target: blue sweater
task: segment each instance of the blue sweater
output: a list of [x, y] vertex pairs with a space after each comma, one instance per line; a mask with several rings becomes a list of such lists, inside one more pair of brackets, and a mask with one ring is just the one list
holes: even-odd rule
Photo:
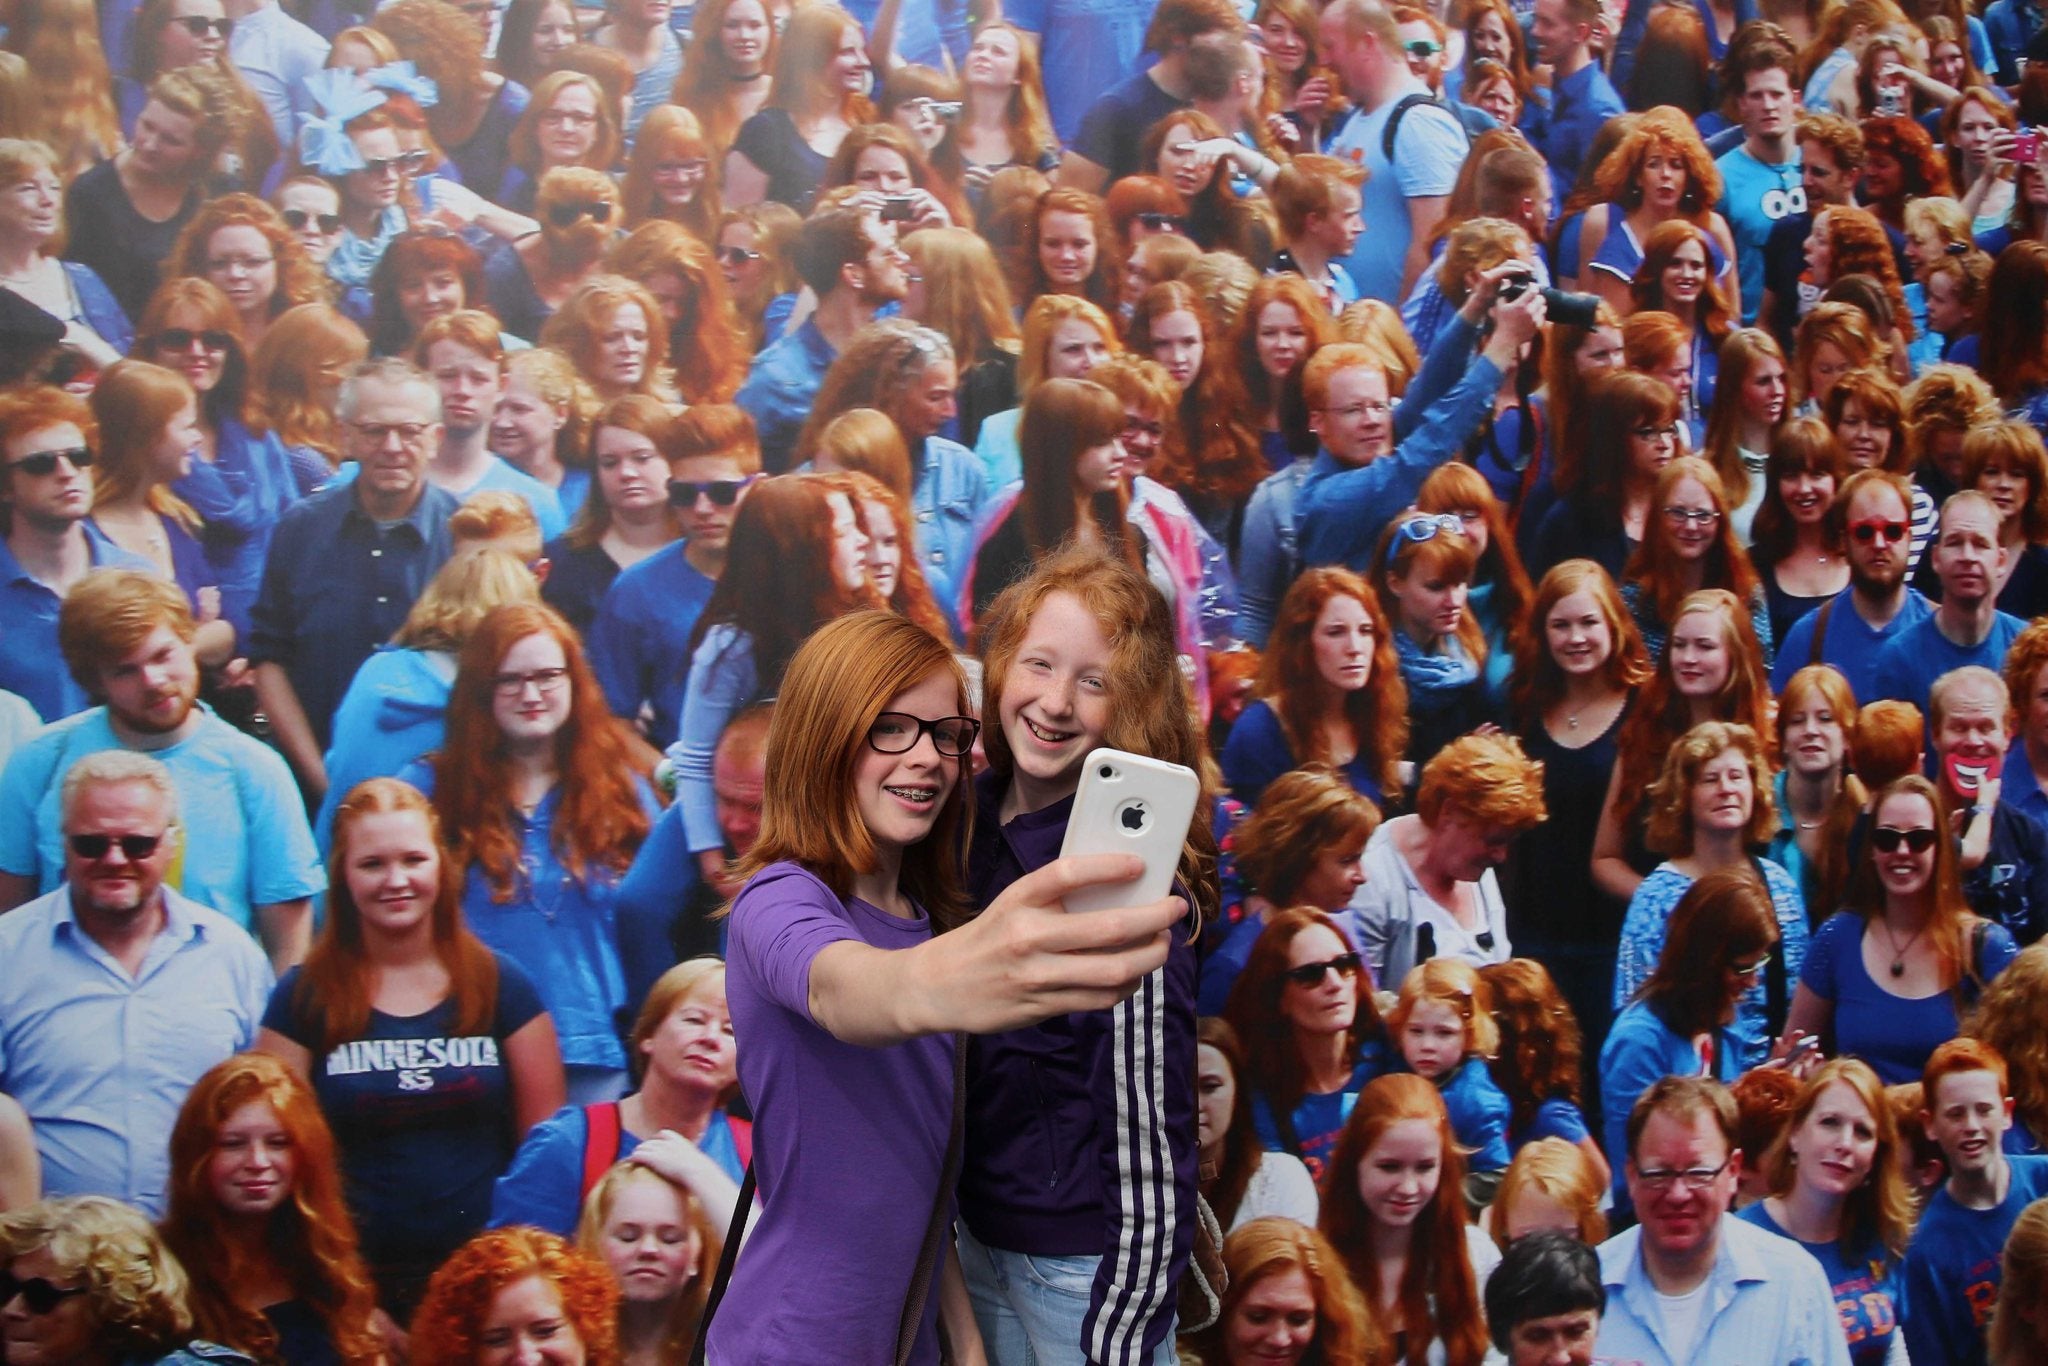
[[1931, 1197], [1906, 1254], [1905, 1282], [1910, 1309], [1905, 1334], [1909, 1353], [1916, 1362], [1945, 1363], [1949, 1366], [1984, 1366], [1987, 1360], [1985, 1334], [2002, 1280], [2001, 1252], [2012, 1226], [2029, 1203], [2048, 1195], [2048, 1157], [2009, 1157], [2010, 1179], [2005, 1199], [1990, 1210], [1970, 1210], [1955, 1202], [1944, 1186]]
[[335, 714], [332, 737], [324, 760], [330, 784], [315, 821], [315, 835], [323, 854], [329, 850], [333, 818], [338, 805], [355, 785], [373, 777], [395, 776], [410, 763], [439, 748], [445, 735], [446, 712], [455, 672], [454, 659], [446, 654], [401, 647], [380, 649], [360, 666]]
[[[1605, 1151], [1618, 1159], [1628, 1152], [1626, 1129], [1628, 1114], [1641, 1094], [1663, 1077], [1711, 1075], [1716, 1081], [1731, 1082], [1742, 1070], [1742, 1043], [1727, 1025], [1713, 1031], [1711, 1070], [1691, 1035], [1678, 1033], [1645, 1001], [1634, 1001], [1619, 1013], [1601, 1050], [1599, 1063]], [[1616, 1208], [1629, 1208], [1628, 1193], [1623, 1178], [1624, 1163], [1616, 1159], [1613, 1164]]]

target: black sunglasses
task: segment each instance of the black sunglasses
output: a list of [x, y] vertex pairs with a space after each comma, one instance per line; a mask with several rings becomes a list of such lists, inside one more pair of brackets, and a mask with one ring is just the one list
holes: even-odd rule
[[1904, 829], [1892, 827], [1877, 827], [1871, 834], [1872, 845], [1879, 853], [1896, 853], [1902, 845], [1912, 853], [1924, 853], [1936, 843], [1937, 833], [1934, 829], [1926, 827]]
[[1186, 231], [1186, 223], [1183, 217], [1161, 212], [1146, 211], [1136, 214], [1137, 221], [1147, 229], [1156, 232], [1165, 231], [1184, 235]]
[[321, 232], [329, 234], [339, 231], [343, 221], [339, 214], [314, 214], [302, 209], [288, 209], [281, 212], [281, 217], [286, 226], [294, 232], [304, 231], [310, 223], [316, 223]]
[[1849, 528], [1856, 541], [1867, 544], [1876, 540], [1881, 533], [1889, 543], [1904, 540], [1910, 530], [1905, 522], [1879, 519], [1867, 519], [1854, 524]]
[[724, 246], [717, 249], [716, 256], [722, 263], [734, 266], [739, 266], [762, 258], [762, 253], [756, 250], [735, 246]]
[[128, 834], [117, 836], [96, 833], [68, 835], [68, 844], [74, 854], [82, 859], [93, 860], [103, 859], [117, 843], [125, 857], [131, 861], [146, 859], [155, 853], [163, 839], [163, 835]]
[[1327, 973], [1333, 970], [1346, 977], [1355, 976], [1363, 964], [1360, 955], [1355, 952], [1347, 952], [1324, 961], [1309, 963], [1287, 969], [1284, 975], [1290, 981], [1305, 988], [1319, 986]]
[[32, 477], [45, 477], [55, 472], [60, 459], [66, 460], [75, 468], [82, 470], [91, 467], [94, 458], [92, 451], [86, 445], [64, 449], [34, 453], [11, 462], [7, 468], [20, 471]]
[[210, 32], [217, 32], [221, 39], [226, 40], [230, 37], [234, 26], [234, 19], [225, 17], [215, 18], [196, 16], [175, 17], [172, 22], [179, 24], [194, 38], [203, 38]]
[[225, 352], [232, 346], [234, 338], [228, 331], [215, 329], [196, 330], [183, 328], [171, 328], [158, 333], [152, 342], [158, 350], [188, 351], [196, 339], [208, 352]]
[[66, 1299], [86, 1293], [87, 1286], [61, 1288], [42, 1278], [19, 1279], [10, 1271], [0, 1271], [0, 1308], [10, 1303], [18, 1296], [31, 1314], [39, 1317], [50, 1314]]
[[669, 504], [678, 508], [692, 507], [700, 496], [709, 499], [714, 506], [729, 507], [737, 502], [741, 493], [755, 481], [758, 475], [745, 478], [697, 481], [671, 479], [667, 484]]
[[610, 219], [613, 205], [608, 201], [599, 200], [583, 202], [571, 202], [554, 205], [548, 211], [548, 218], [555, 226], [567, 228], [586, 216], [598, 223], [605, 223]]

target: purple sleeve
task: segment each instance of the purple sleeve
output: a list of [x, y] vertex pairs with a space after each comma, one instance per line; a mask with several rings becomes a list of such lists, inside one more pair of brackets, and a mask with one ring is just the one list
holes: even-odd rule
[[839, 900], [815, 876], [787, 870], [782, 876], [756, 876], [736, 900], [729, 920], [727, 957], [750, 974], [766, 995], [787, 1010], [816, 1025], [809, 1007], [808, 977], [812, 961], [822, 949], [837, 941], [858, 939]]
[[1104, 1208], [1103, 1250], [1081, 1336], [1087, 1361], [1098, 1366], [1137, 1366], [1152, 1361], [1173, 1323], [1179, 1282], [1192, 1251], [1197, 1170], [1194, 1104], [1196, 963], [1193, 947], [1177, 938], [1166, 965], [1146, 978], [1132, 997], [1107, 1010], [1081, 1017], [1093, 1050], [1091, 1085], [1097, 1120], [1097, 1157]]

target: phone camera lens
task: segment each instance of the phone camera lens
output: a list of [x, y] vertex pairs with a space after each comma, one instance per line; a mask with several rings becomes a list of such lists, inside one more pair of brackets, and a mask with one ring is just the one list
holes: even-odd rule
[[1108, 765], [1102, 765], [1099, 770], [1099, 775], [1102, 779], [1107, 780], [1113, 777], [1114, 771], [1112, 767]]

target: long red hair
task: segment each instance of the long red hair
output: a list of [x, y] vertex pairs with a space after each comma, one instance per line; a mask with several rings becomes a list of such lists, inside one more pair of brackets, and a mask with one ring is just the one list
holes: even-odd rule
[[[1348, 952], [1357, 949], [1341, 926], [1327, 913], [1305, 906], [1274, 912], [1255, 942], [1245, 966], [1229, 994], [1223, 1014], [1239, 1040], [1247, 1062], [1237, 1078], [1240, 1091], [1260, 1090], [1276, 1115], [1288, 1115], [1302, 1099], [1307, 1085], [1306, 1070], [1296, 1030], [1281, 1008], [1292, 943], [1303, 932], [1316, 926], [1333, 932]], [[1357, 1009], [1349, 1031], [1349, 1061], [1355, 1064], [1368, 1046], [1387, 1037], [1375, 1000], [1369, 971], [1362, 967], [1357, 978]]]
[[[1214, 393], [1222, 402], [1221, 411], [1248, 428], [1270, 413], [1293, 451], [1314, 451], [1315, 439], [1308, 427], [1308, 407], [1302, 391], [1302, 374], [1308, 359], [1320, 348], [1339, 339], [1335, 323], [1305, 278], [1290, 271], [1262, 277], [1253, 288], [1238, 318], [1222, 341], [1228, 363], [1219, 365]], [[1307, 338], [1302, 360], [1276, 383], [1266, 372], [1257, 354], [1259, 320], [1265, 309], [1277, 303], [1292, 308]]]
[[1195, 500], [1240, 507], [1268, 472], [1253, 421], [1229, 376], [1232, 366], [1223, 350], [1227, 342], [1215, 334], [1212, 311], [1193, 287], [1176, 279], [1147, 288], [1132, 318], [1126, 343], [1131, 353], [1152, 357], [1151, 328], [1173, 312], [1187, 312], [1197, 320], [1203, 342], [1203, 362], [1182, 393], [1177, 422], [1170, 422], [1151, 473], [1159, 482]]
[[1665, 466], [1656, 479], [1641, 543], [1626, 566], [1625, 581], [1637, 583], [1652, 603], [1658, 620], [1669, 623], [1688, 592], [1682, 563], [1663, 512], [1681, 482], [1689, 479], [1703, 487], [1718, 515], [1714, 538], [1706, 552], [1701, 588], [1726, 588], [1746, 604], [1760, 586], [1750, 558], [1736, 537], [1729, 501], [1719, 476], [1711, 464], [1699, 456], [1680, 456]]
[[[342, 1361], [352, 1366], [368, 1366], [382, 1358], [382, 1338], [371, 1326], [376, 1293], [359, 1253], [356, 1231], [342, 1194], [334, 1137], [308, 1084], [280, 1060], [264, 1054], [245, 1053], [232, 1056], [206, 1072], [187, 1094], [169, 1138], [169, 1205], [161, 1230], [165, 1243], [192, 1276], [188, 1301], [200, 1336], [239, 1349], [264, 1362], [278, 1359], [279, 1337], [265, 1316], [236, 1299], [234, 1289], [265, 1269], [282, 1271], [296, 1296], [318, 1313]], [[294, 1170], [289, 1196], [267, 1219], [264, 1243], [271, 1267], [252, 1268], [226, 1230], [229, 1219], [214, 1194], [208, 1174], [221, 1126], [239, 1109], [254, 1102], [268, 1105], [289, 1137]]]
[[552, 845], [566, 869], [583, 881], [600, 869], [623, 874], [651, 826], [636, 786], [633, 763], [573, 628], [550, 607], [524, 602], [499, 607], [486, 616], [462, 648], [448, 708], [446, 739], [434, 760], [435, 802], [458, 873], [474, 862], [482, 867], [496, 902], [507, 902], [516, 894], [521, 850], [513, 827], [502, 735], [493, 711], [494, 679], [509, 648], [529, 636], [546, 635], [560, 644], [568, 671], [569, 715], [554, 739], [561, 794], [550, 835]]
[[[1421, 1120], [1437, 1128], [1440, 1146], [1439, 1178], [1435, 1193], [1415, 1218], [1398, 1296], [1400, 1328], [1406, 1334], [1408, 1366], [1424, 1366], [1432, 1344], [1441, 1339], [1447, 1366], [1477, 1366], [1486, 1356], [1488, 1343], [1478, 1281], [1465, 1245], [1466, 1212], [1462, 1187], [1465, 1168], [1441, 1094], [1431, 1082], [1413, 1073], [1395, 1073], [1377, 1078], [1362, 1091], [1336, 1145], [1318, 1223], [1360, 1286], [1377, 1287], [1380, 1282], [1372, 1251], [1371, 1218], [1358, 1193], [1356, 1174], [1378, 1140], [1400, 1121]], [[1368, 1306], [1385, 1339], [1395, 1339], [1377, 1294], [1367, 1294]]]
[[1287, 591], [1276, 616], [1253, 693], [1272, 707], [1297, 763], [1327, 761], [1329, 757], [1319, 722], [1321, 680], [1314, 662], [1314, 629], [1321, 612], [1330, 600], [1343, 595], [1360, 601], [1373, 625], [1375, 643], [1368, 684], [1346, 695], [1344, 706], [1360, 755], [1369, 755], [1385, 801], [1400, 793], [1399, 765], [1408, 741], [1407, 696], [1389, 621], [1377, 597], [1364, 578], [1345, 568], [1323, 567], [1304, 571]]

